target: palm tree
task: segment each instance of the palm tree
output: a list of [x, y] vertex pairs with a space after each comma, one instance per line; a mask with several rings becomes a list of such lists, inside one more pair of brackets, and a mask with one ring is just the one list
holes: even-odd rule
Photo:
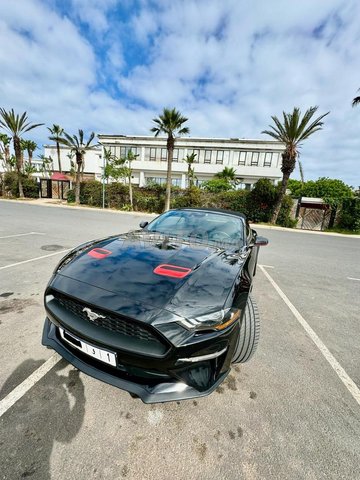
[[195, 170], [193, 165], [195, 161], [197, 154], [195, 153], [191, 153], [193, 154], [188, 154], [183, 160], [187, 163], [188, 167], [187, 175], [188, 185], [189, 188], [192, 188], [196, 179]]
[[82, 168], [84, 160], [84, 155], [88, 149], [92, 148], [96, 144], [90, 145], [95, 136], [94, 132], [91, 133], [87, 142], [84, 141], [84, 134], [83, 130], [79, 129], [78, 132], [78, 136], [74, 134], [73, 137], [64, 131], [62, 137], [58, 137], [58, 142], [65, 145], [70, 148], [75, 155], [77, 167], [76, 171], [75, 194], [75, 203], [80, 205], [80, 180]]
[[[359, 104], [360, 104], [360, 96], [356, 96], [352, 101], [352, 105], [353, 107]], [[359, 90], [360, 92], [360, 89]]]
[[0, 125], [8, 131], [11, 135], [13, 141], [14, 149], [16, 160], [16, 166], [18, 178], [19, 191], [19, 195], [22, 199], [24, 195], [21, 176], [22, 170], [22, 155], [20, 139], [22, 134], [44, 124], [31, 124], [28, 120], [27, 114], [25, 111], [20, 117], [19, 114], [15, 114], [14, 110], [7, 111], [3, 108], [0, 108]]
[[30, 166], [32, 163], [33, 153], [37, 148], [37, 143], [31, 140], [21, 140], [21, 147], [23, 151], [26, 150], [28, 155], [28, 159]]
[[224, 169], [220, 172], [219, 172], [214, 175], [217, 179], [218, 178], [226, 180], [229, 184], [235, 185], [238, 181], [236, 173], [236, 170], [232, 167], [224, 167]]
[[0, 157], [3, 161], [4, 162], [4, 166], [7, 167], [9, 166], [10, 156], [10, 147], [11, 137], [3, 133], [0, 133]]
[[302, 163], [298, 158], [298, 163], [300, 176], [302, 185], [304, 185], [305, 181], [304, 176], [304, 172]]
[[154, 118], [153, 122], [157, 125], [150, 129], [155, 134], [156, 138], [161, 132], [167, 135], [167, 177], [166, 188], [165, 211], [169, 210], [170, 206], [171, 188], [171, 173], [174, 147], [176, 134], [179, 136], [190, 133], [189, 127], [183, 127], [183, 124], [189, 119], [185, 117], [178, 111], [174, 108], [172, 109], [164, 108], [162, 114], [160, 114], [158, 118]]
[[301, 119], [301, 112], [299, 108], [294, 108], [293, 113], [287, 113], [283, 112], [283, 123], [275, 116], [271, 117], [275, 125], [270, 125], [271, 130], [265, 130], [261, 132], [266, 134], [283, 143], [285, 148], [282, 154], [282, 165], [281, 169], [283, 176], [279, 195], [275, 205], [271, 220], [271, 223], [276, 223], [280, 210], [283, 198], [284, 198], [289, 178], [295, 168], [296, 162], [302, 142], [318, 131], [322, 129], [323, 123], [322, 119], [331, 112], [328, 112], [318, 117], [314, 120], [311, 120], [319, 107], [309, 107]]
[[57, 156], [58, 162], [59, 172], [62, 173], [61, 161], [60, 154], [60, 140], [62, 137], [64, 133], [64, 129], [59, 126], [59, 125], [55, 124], [54, 123], [52, 127], [47, 127], [51, 134], [51, 136], [49, 136], [49, 139], [56, 142]]
[[134, 154], [130, 149], [124, 159], [124, 163], [127, 163], [127, 166], [124, 167], [124, 171], [128, 180], [129, 184], [129, 194], [131, 209], [133, 209], [133, 200], [132, 179], [132, 169], [131, 165], [132, 161], [136, 160], [137, 157], [139, 157], [139, 154]]

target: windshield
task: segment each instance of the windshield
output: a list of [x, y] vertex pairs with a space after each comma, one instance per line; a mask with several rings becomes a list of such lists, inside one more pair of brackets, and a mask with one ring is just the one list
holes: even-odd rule
[[193, 239], [205, 243], [232, 245], [239, 248], [245, 244], [244, 225], [242, 219], [234, 216], [225, 214], [205, 211], [176, 210], [167, 212], [156, 219], [148, 225], [147, 230], [151, 232], [156, 232], [170, 236], [180, 237], [184, 239]]

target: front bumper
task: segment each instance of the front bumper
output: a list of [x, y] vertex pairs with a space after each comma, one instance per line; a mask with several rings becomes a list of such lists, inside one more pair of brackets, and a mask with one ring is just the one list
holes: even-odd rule
[[[206, 359], [206, 352], [203, 356], [203, 361], [190, 362], [181, 366], [169, 363], [169, 359], [165, 363], [167, 368], [162, 371], [162, 359], [138, 358], [138, 365], [133, 368], [121, 369], [110, 366], [79, 351], [63, 340], [59, 334], [58, 321], [51, 321], [46, 317], [43, 331], [42, 344], [54, 349], [64, 358], [81, 371], [95, 378], [117, 387], [137, 396], [145, 403], [153, 403], [183, 400], [210, 395], [226, 377], [229, 372], [233, 347], [233, 335], [225, 334], [222, 339], [223, 344], [229, 344], [222, 355], [213, 359]], [[212, 381], [208, 382], [207, 389], [202, 385], [200, 389], [188, 384], [193, 383], [196, 375], [201, 376], [208, 369], [212, 377]], [[156, 365], [158, 367], [157, 371], [146, 369], [145, 364], [149, 367]]]

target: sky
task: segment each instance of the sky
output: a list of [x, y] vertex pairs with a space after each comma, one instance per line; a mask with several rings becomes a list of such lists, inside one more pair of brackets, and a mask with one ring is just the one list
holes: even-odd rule
[[[360, 186], [360, 106], [352, 109], [351, 102], [360, 87], [360, 1], [352, 0], [168, 0], [0, 0], [0, 107], [21, 112], [26, 111], [31, 122], [46, 124], [27, 135], [40, 145], [48, 143], [46, 127], [56, 123], [72, 134], [81, 128], [88, 133], [150, 135], [153, 118], [159, 115], [164, 107], [174, 107], [187, 117], [191, 136], [266, 139], [261, 132], [270, 125], [272, 115], [281, 116], [283, 111], [289, 112], [296, 106], [304, 112], [310, 106], [319, 105], [318, 114], [329, 112], [323, 129], [305, 142], [300, 151], [306, 181], [323, 176], [338, 178], [355, 187]], [[293, 178], [300, 178], [297, 170]]]

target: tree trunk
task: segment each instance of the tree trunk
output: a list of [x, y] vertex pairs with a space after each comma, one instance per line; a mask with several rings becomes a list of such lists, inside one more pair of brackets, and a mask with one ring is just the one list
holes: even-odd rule
[[60, 146], [59, 142], [56, 142], [57, 152], [58, 162], [59, 172], [62, 173], [61, 161], [60, 154]]
[[129, 193], [131, 209], [133, 210], [133, 192], [132, 187], [131, 174], [130, 172], [129, 179]]
[[80, 153], [76, 153], [76, 161], [77, 167], [76, 174], [75, 193], [75, 202], [78, 206], [80, 203], [80, 179], [81, 175], [82, 159], [82, 154]]
[[290, 175], [291, 172], [284, 172], [283, 175], [280, 192], [277, 200], [275, 206], [272, 216], [271, 221], [272, 224], [276, 224], [277, 219], [280, 211], [283, 199], [284, 198], [287, 187], [288, 182]]
[[33, 152], [29, 150], [28, 153], [28, 160], [31, 167], [32, 164], [32, 156]]
[[20, 138], [14, 135], [13, 139], [14, 147], [16, 162], [16, 167], [18, 178], [19, 196], [20, 198], [24, 198], [24, 194], [21, 175], [22, 175], [22, 152], [20, 142]]
[[169, 135], [167, 141], [167, 175], [166, 188], [165, 207], [164, 211], [168, 211], [170, 208], [171, 193], [172, 179], [171, 175], [172, 171], [173, 149], [174, 151], [174, 139], [172, 135]]

